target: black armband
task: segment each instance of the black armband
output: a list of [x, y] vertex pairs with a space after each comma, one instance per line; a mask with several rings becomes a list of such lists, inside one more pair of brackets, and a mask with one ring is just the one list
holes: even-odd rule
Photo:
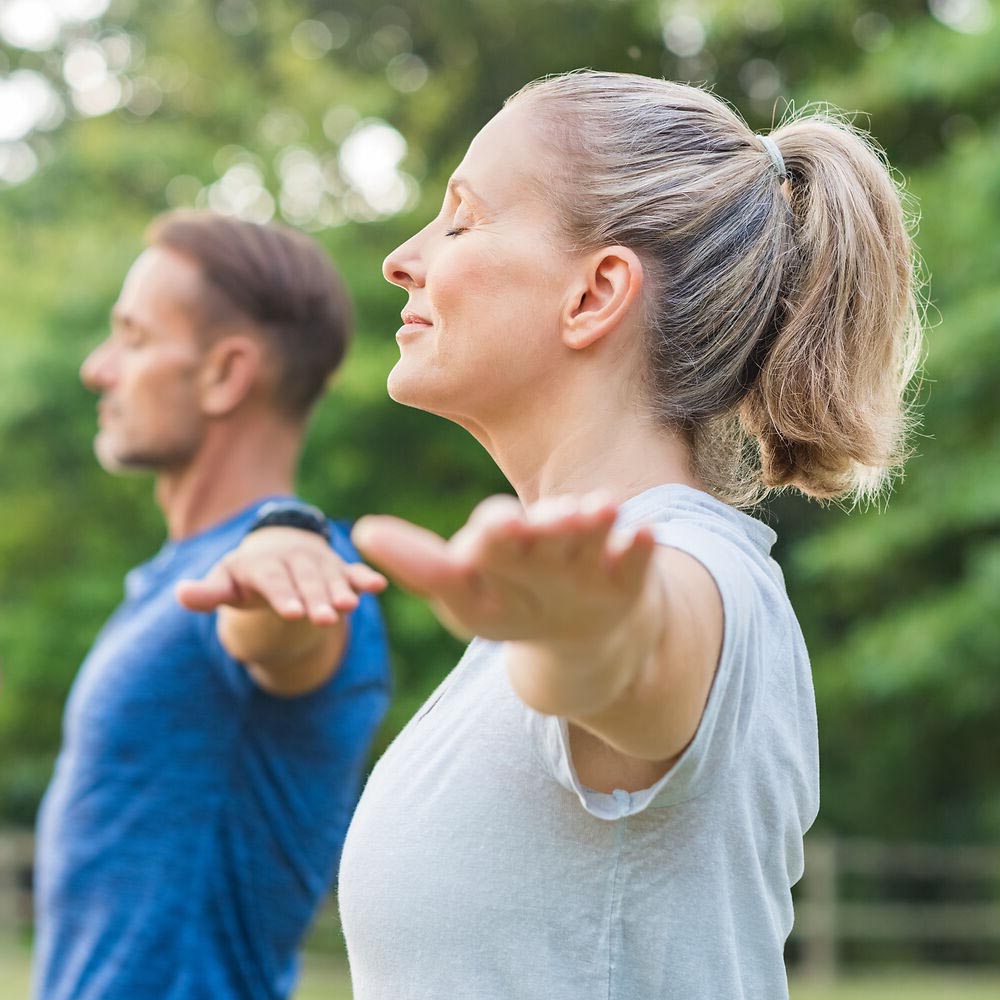
[[289, 527], [314, 533], [319, 535], [329, 542], [330, 538], [329, 522], [321, 510], [311, 505], [296, 500], [275, 500], [262, 505], [247, 533], [266, 527]]

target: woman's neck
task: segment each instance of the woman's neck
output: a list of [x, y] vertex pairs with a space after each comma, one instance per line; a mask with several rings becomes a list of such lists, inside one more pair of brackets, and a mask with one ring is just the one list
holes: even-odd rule
[[488, 433], [482, 428], [469, 428], [490, 453], [525, 505], [543, 497], [600, 491], [620, 502], [661, 483], [678, 483], [704, 489], [692, 467], [690, 450], [684, 440], [656, 423], [653, 418], [632, 409], [626, 411], [595, 407], [581, 415], [580, 407], [556, 409], [563, 417], [549, 413], [545, 419], [512, 420]]

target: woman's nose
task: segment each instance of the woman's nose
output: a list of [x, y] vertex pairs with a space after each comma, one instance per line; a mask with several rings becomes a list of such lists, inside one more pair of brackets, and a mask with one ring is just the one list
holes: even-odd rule
[[382, 271], [386, 281], [405, 289], [420, 287], [423, 283], [424, 268], [423, 263], [417, 251], [417, 235], [398, 247], [387, 256], [383, 262]]

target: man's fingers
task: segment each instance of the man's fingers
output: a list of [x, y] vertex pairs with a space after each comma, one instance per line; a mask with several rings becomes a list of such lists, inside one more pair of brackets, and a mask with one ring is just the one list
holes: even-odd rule
[[177, 598], [182, 605], [192, 611], [211, 612], [221, 605], [234, 603], [240, 599], [241, 595], [238, 587], [224, 564], [219, 562], [202, 580], [183, 580], [178, 583], [176, 589]]
[[295, 584], [287, 566], [277, 559], [271, 559], [266, 564], [257, 567], [244, 579], [239, 581], [244, 591], [250, 590], [260, 598], [254, 602], [247, 601], [241, 606], [246, 607], [258, 606], [261, 601], [269, 605], [275, 613], [284, 618], [291, 620], [302, 619], [307, 613], [307, 607]]
[[298, 555], [289, 559], [286, 566], [290, 582], [301, 599], [308, 617], [316, 625], [329, 625], [334, 623], [340, 618], [336, 610], [353, 610], [357, 602], [350, 588], [346, 588], [354, 602], [348, 606], [336, 603], [340, 592], [335, 592], [331, 584], [324, 576], [312, 553]]
[[388, 582], [386, 577], [362, 563], [353, 563], [344, 565], [344, 575], [356, 593], [379, 593], [385, 589]]
[[356, 609], [359, 603], [359, 597], [345, 575], [337, 578], [328, 580], [326, 585], [330, 600], [334, 608], [340, 612], [348, 613]]
[[369, 515], [362, 518], [355, 524], [352, 534], [354, 544], [367, 560], [380, 567], [401, 586], [419, 595], [432, 595], [455, 580], [456, 570], [449, 555], [445, 541], [435, 533], [401, 519], [386, 515]]

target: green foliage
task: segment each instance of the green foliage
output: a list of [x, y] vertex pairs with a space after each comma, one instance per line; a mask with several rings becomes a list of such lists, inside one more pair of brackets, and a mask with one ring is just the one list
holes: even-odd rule
[[[110, 306], [150, 216], [214, 186], [234, 164], [250, 163], [282, 211], [286, 153], [305, 150], [332, 180], [326, 219], [291, 218], [315, 230], [337, 259], [355, 295], [359, 334], [348, 364], [318, 413], [303, 464], [303, 493], [345, 518], [373, 510], [397, 513], [444, 532], [455, 530], [478, 498], [507, 487], [486, 456], [464, 433], [433, 417], [396, 407], [383, 394], [401, 297], [380, 279], [381, 257], [434, 213], [445, 179], [476, 130], [519, 86], [538, 75], [585, 65], [709, 82], [763, 131], [781, 114], [784, 99], [825, 100], [864, 112], [922, 209], [920, 242], [932, 280], [923, 431], [907, 475], [887, 509], [845, 513], [781, 496], [767, 513], [782, 535], [779, 553], [813, 655], [822, 726], [824, 824], [838, 831], [958, 840], [999, 835], [1000, 683], [1000, 465], [997, 461], [1000, 287], [995, 236], [1000, 227], [999, 24], [969, 33], [948, 28], [916, 0], [868, 4], [819, 0], [714, 0], [696, 5], [646, 0], [399, 0], [390, 5], [357, 1], [170, 0], [159, 4], [114, 2], [101, 23], [70, 28], [62, 42], [126, 35], [131, 41], [127, 106], [95, 118], [72, 113], [58, 129], [31, 139], [42, 167], [31, 180], [0, 192], [0, 300], [4, 305], [3, 391], [0, 395], [0, 645], [5, 683], [0, 712], [0, 817], [30, 820], [58, 745], [60, 708], [75, 671], [100, 623], [117, 601], [125, 568], [151, 555], [164, 534], [147, 481], [112, 479], [97, 468], [90, 451], [95, 411], [75, 372], [86, 351], [102, 334]], [[398, 696], [381, 741], [386, 742], [452, 664], [459, 650], [420, 603], [395, 591], [387, 597]], [[414, 193], [403, 213], [371, 221], [335, 154], [357, 123], [370, 117], [390, 122], [409, 142], [401, 168], [414, 179]], [[6, 47], [0, 62], [41, 72], [66, 94], [58, 56]]]

